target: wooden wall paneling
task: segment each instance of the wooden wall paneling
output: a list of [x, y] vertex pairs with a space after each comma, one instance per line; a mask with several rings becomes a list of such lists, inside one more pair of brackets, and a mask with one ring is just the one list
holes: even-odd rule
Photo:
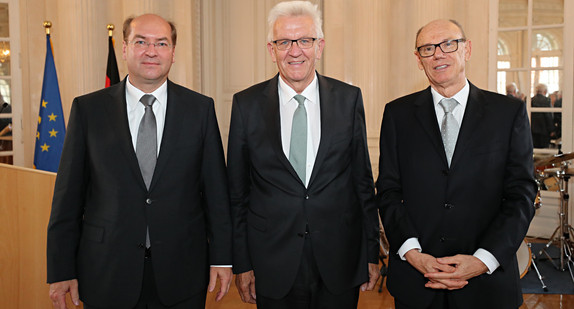
[[[0, 278], [0, 303], [0, 307], [9, 308], [8, 304], [18, 304], [19, 295], [20, 278], [18, 270], [20, 263], [20, 256], [18, 226], [17, 222], [18, 214], [18, 200], [16, 194], [9, 194], [13, 186], [7, 186], [14, 181], [11, 179], [12, 174], [4, 171], [0, 173], [0, 202]], [[0, 164], [0, 168], [5, 165]]]
[[48, 297], [48, 286], [46, 282], [46, 231], [49, 215], [55, 177], [54, 173], [40, 171], [0, 164], [0, 228], [0, 289], [0, 308], [51, 308], [51, 302]]
[[34, 140], [37, 124], [37, 120], [40, 102], [41, 91], [45, 53], [45, 35], [42, 26], [42, 22], [45, 18], [46, 3], [44, 1], [32, 0], [20, 0], [20, 14], [21, 24], [20, 39], [22, 54], [21, 52], [22, 82], [22, 135], [24, 155], [23, 161], [26, 166], [32, 166], [34, 151]]
[[227, 146], [227, 142], [233, 94], [275, 75], [276, 67], [271, 61], [266, 49], [267, 23], [266, 19], [269, 9], [278, 1], [274, 0], [258, 1], [241, 1], [237, 0], [227, 1], [202, 1], [202, 61], [203, 92], [215, 99], [218, 120], [225, 150]]
[[18, 192], [18, 215], [20, 254], [20, 287], [19, 308], [43, 308], [46, 303], [51, 303], [48, 297], [48, 286], [46, 282], [46, 252], [47, 226], [49, 218], [55, 177], [55, 173], [47, 173], [34, 170], [16, 170], [17, 180], [14, 184], [17, 188], [12, 192]]

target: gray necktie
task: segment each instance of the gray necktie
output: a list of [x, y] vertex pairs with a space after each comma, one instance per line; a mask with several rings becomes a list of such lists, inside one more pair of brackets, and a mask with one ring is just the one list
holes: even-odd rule
[[[156, 119], [153, 111], [152, 106], [155, 101], [155, 96], [146, 94], [139, 100], [145, 107], [145, 112], [139, 126], [136, 147], [136, 153], [143, 178], [147, 188], [149, 189], [153, 175], [157, 159], [157, 130]], [[151, 248], [151, 243], [149, 235], [149, 227], [146, 230], [146, 248]]]
[[138, 131], [136, 147], [136, 153], [143, 178], [147, 188], [149, 188], [153, 175], [157, 158], [157, 132], [156, 119], [152, 107], [155, 100], [155, 96], [146, 94], [139, 100], [145, 107], [145, 113], [140, 123]]
[[441, 133], [446, 154], [449, 166], [450, 166], [452, 158], [455, 148], [459, 131], [459, 125], [456, 120], [452, 113], [453, 109], [457, 106], [458, 102], [452, 98], [443, 98], [439, 103], [443, 109], [445, 113], [443, 117], [441, 129]]
[[289, 160], [301, 180], [305, 183], [306, 181], [306, 168], [307, 146], [307, 113], [304, 105], [305, 97], [298, 94], [293, 97], [299, 104], [293, 115], [291, 138], [290, 145]]

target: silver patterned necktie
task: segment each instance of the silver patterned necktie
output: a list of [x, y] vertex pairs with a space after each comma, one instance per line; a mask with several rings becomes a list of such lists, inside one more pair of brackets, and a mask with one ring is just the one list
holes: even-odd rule
[[[152, 107], [155, 100], [155, 96], [146, 94], [139, 100], [145, 107], [145, 112], [139, 126], [136, 145], [136, 154], [142, 175], [147, 188], [149, 189], [153, 175], [157, 159], [157, 128], [156, 119]], [[146, 230], [146, 248], [150, 248], [151, 244], [148, 227]]]
[[289, 156], [289, 160], [293, 167], [304, 184], [306, 183], [306, 169], [307, 147], [307, 115], [304, 103], [306, 98], [303, 96], [298, 94], [293, 97], [298, 102], [298, 106], [293, 115]]
[[449, 167], [451, 163], [452, 158], [455, 148], [459, 131], [459, 125], [454, 116], [452, 112], [458, 103], [455, 99], [451, 98], [443, 98], [439, 103], [443, 109], [445, 113], [442, 120], [441, 130], [441, 134], [446, 154]]
[[136, 146], [136, 153], [143, 178], [147, 188], [149, 189], [156, 163], [157, 157], [157, 130], [156, 119], [153, 111], [152, 106], [155, 101], [155, 96], [146, 94], [139, 100], [145, 107], [145, 113], [140, 123], [138, 131]]

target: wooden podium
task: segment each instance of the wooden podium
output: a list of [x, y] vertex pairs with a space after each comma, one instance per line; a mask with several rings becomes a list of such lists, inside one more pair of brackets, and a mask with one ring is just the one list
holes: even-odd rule
[[[49, 287], [46, 281], [46, 252], [47, 226], [50, 213], [53, 190], [56, 177], [55, 173], [47, 172], [4, 164], [0, 164], [0, 308], [39, 309], [52, 308], [52, 303], [48, 296]], [[74, 308], [70, 301], [67, 308]]]

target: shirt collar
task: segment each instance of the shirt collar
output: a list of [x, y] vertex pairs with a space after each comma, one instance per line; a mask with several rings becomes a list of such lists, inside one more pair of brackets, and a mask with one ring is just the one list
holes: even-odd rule
[[[126, 84], [126, 94], [128, 99], [127, 102], [130, 109], [134, 109], [137, 105], [142, 96], [146, 94], [142, 91], [130, 83], [129, 76], [128, 74]], [[147, 93], [152, 95], [156, 98], [156, 102], [153, 104], [158, 104], [162, 105], [163, 104], [167, 105], [167, 79], [163, 84], [151, 93]]]
[[[465, 79], [465, 86], [457, 93], [453, 96], [450, 98], [454, 98], [463, 108], [465, 108], [468, 101], [468, 100], [470, 89], [469, 83], [467, 79]], [[433, 99], [434, 104], [435, 106], [439, 104], [439, 103], [444, 97], [440, 94], [433, 88], [431, 86], [431, 91]]]
[[[301, 95], [305, 96], [306, 100], [312, 103], [318, 103], [318, 80], [316, 72], [312, 81], [303, 91]], [[282, 79], [281, 75], [279, 75], [279, 94], [281, 98], [280, 101], [283, 105], [287, 104], [297, 93]]]

